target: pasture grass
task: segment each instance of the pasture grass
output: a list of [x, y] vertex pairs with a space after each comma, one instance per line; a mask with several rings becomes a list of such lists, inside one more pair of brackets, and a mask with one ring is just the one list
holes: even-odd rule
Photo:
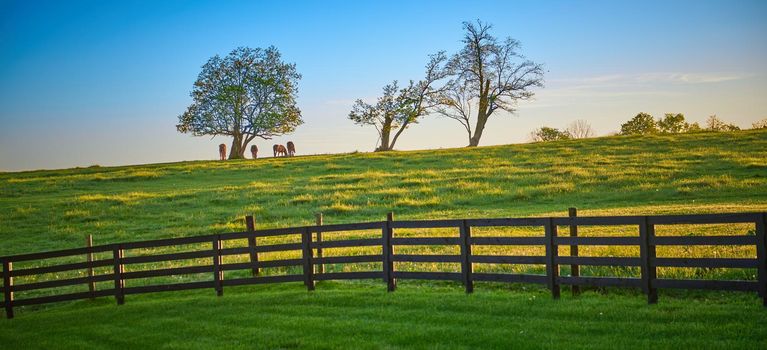
[[0, 245], [0, 255], [83, 246], [84, 236], [92, 233], [96, 244], [238, 231], [244, 229], [244, 215], [255, 214], [258, 227], [265, 228], [313, 224], [315, 212], [323, 212], [326, 224], [384, 220], [386, 212], [393, 211], [396, 219], [550, 216], [564, 216], [568, 207], [578, 207], [580, 215], [654, 214], [759, 211], [767, 210], [767, 131], [757, 130], [735, 132], [600, 138], [557, 142], [440, 150], [307, 156], [229, 161], [200, 161], [117, 167], [98, 167], [7, 173], [0, 173], [0, 236], [5, 244]]
[[177, 292], [164, 295], [146, 295], [128, 296], [125, 305], [115, 306], [112, 300], [81, 301], [57, 305], [44, 312], [28, 312], [12, 320], [0, 320], [0, 341], [6, 349], [87, 349], [91, 348], [152, 349], [198, 349], [221, 348], [244, 349], [317, 349], [340, 348], [367, 349], [420, 348], [427, 349], [528, 348], [608, 349], [619, 348], [656, 348], [660, 349], [709, 348], [764, 349], [767, 345], [767, 313], [754, 305], [754, 296], [730, 292], [704, 296], [668, 297], [661, 292], [661, 303], [648, 306], [641, 295], [591, 291], [574, 298], [563, 292], [562, 300], [552, 300], [546, 289], [515, 286], [484, 286], [468, 296], [460, 287], [443, 283], [402, 283], [396, 292], [386, 293], [384, 284], [321, 282], [315, 292], [307, 292], [300, 284], [238, 287], [228, 289], [223, 297], [215, 297], [212, 290]]
[[[314, 214], [322, 211], [326, 224], [381, 220], [392, 210], [396, 219], [565, 216], [569, 207], [577, 207], [580, 215], [674, 214], [767, 211], [767, 130], [737, 132], [602, 138], [545, 143], [424, 151], [305, 156], [290, 158], [226, 161], [202, 161], [118, 167], [98, 167], [0, 174], [0, 256], [83, 246], [85, 235], [92, 234], [96, 244], [243, 231], [245, 215], [255, 214], [259, 229], [314, 224]], [[380, 282], [322, 283], [316, 293], [299, 292], [293, 285], [227, 289], [225, 298], [202, 297], [207, 291], [131, 296], [127, 305], [117, 308], [102, 299], [20, 309], [20, 316], [0, 327], [0, 337], [19, 347], [44, 347], [53, 344], [65, 347], [209, 347], [211, 339], [236, 347], [288, 348], [293, 347], [450, 347], [608, 347], [618, 341], [630, 347], [679, 347], [759, 347], [764, 344], [764, 327], [756, 331], [753, 324], [764, 324], [764, 313], [754, 295], [733, 293], [670, 294], [658, 306], [648, 307], [636, 292], [603, 294], [602, 288], [575, 299], [552, 302], [544, 290], [478, 286], [476, 295], [464, 296], [453, 285], [409, 281], [402, 290], [392, 294], [381, 293]], [[659, 268], [660, 278], [733, 279], [756, 280], [756, 269]], [[658, 257], [755, 257], [754, 247], [658, 247]], [[657, 226], [657, 235], [753, 235], [753, 224]], [[542, 227], [474, 228], [474, 236], [543, 236]], [[476, 272], [545, 273], [543, 265], [474, 264]], [[639, 277], [638, 267], [581, 267], [582, 276]], [[474, 247], [474, 254], [543, 255], [543, 246], [498, 247]], [[638, 236], [636, 226], [581, 227], [580, 236]], [[580, 256], [639, 256], [636, 247], [580, 247]], [[395, 269], [403, 271], [458, 271], [458, 264], [397, 263]], [[128, 266], [128, 271], [210, 264], [210, 258]], [[207, 273], [165, 278], [129, 280], [127, 286], [211, 279]], [[459, 254], [456, 246], [397, 247], [401, 254]], [[179, 247], [128, 250], [126, 256], [151, 255], [175, 251], [211, 249], [206, 243]], [[457, 229], [397, 230], [395, 237], [458, 236]], [[381, 247], [324, 249], [324, 256], [380, 254]], [[17, 284], [84, 276], [84, 270], [15, 279]], [[327, 272], [380, 270], [380, 263], [325, 265]], [[17, 298], [85, 291], [85, 285], [17, 293]], [[380, 237], [380, 232], [373, 230], [323, 235], [326, 240]], [[14, 264], [15, 269], [85, 260], [82, 256]], [[300, 258], [300, 251], [262, 253], [261, 260]], [[145, 339], [118, 340], [108, 334], [127, 324], [135, 325], [123, 331]], [[299, 242], [300, 236], [259, 238], [259, 244]], [[54, 322], [71, 317], [81, 318], [91, 333], [72, 329], [77, 325]], [[264, 275], [297, 274], [301, 267], [264, 269]], [[224, 279], [249, 276], [249, 271], [227, 271]], [[582, 319], [598, 308], [612, 317]], [[224, 263], [247, 261], [247, 255], [224, 257]], [[225, 247], [244, 246], [245, 240], [225, 241]], [[44, 330], [49, 335], [35, 338], [27, 335]], [[108, 267], [96, 269], [97, 274], [112, 272]], [[560, 255], [569, 255], [568, 247], [560, 247]], [[562, 266], [562, 275], [569, 275], [569, 266]], [[111, 281], [97, 286], [111, 289]], [[160, 309], [158, 317], [148, 310]], [[107, 252], [95, 258], [110, 258]]]

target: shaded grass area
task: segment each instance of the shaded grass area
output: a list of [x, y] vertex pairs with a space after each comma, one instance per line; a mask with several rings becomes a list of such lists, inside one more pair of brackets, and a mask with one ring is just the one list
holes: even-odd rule
[[606, 348], [727, 348], [754, 349], [767, 347], [767, 315], [752, 295], [728, 293], [724, 296], [681, 298], [662, 295], [659, 305], [646, 305], [641, 295], [587, 292], [576, 298], [563, 293], [563, 299], [554, 301], [544, 289], [479, 288], [470, 296], [454, 285], [446, 284], [403, 283], [395, 293], [386, 293], [383, 283], [344, 283], [322, 282], [311, 294], [298, 284], [230, 288], [218, 299], [211, 290], [155, 295], [129, 296], [124, 306], [116, 306], [111, 299], [77, 302], [59, 306], [43, 312], [26, 312], [12, 320], [0, 320], [0, 340], [5, 348], [33, 349], [136, 348], [204, 349], [211, 348], [259, 348], [272, 349], [303, 348], [344, 348], [367, 349], [394, 348]]

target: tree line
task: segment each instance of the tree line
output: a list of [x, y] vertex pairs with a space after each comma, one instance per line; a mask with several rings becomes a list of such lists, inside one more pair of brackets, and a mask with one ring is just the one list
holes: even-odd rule
[[[621, 125], [621, 129], [618, 135], [670, 134], [700, 132], [716, 132], [737, 131], [742, 129], [734, 124], [723, 121], [715, 115], [708, 116], [703, 128], [698, 122], [688, 123], [683, 113], [665, 113], [663, 117], [656, 119], [648, 113], [641, 112]], [[578, 120], [563, 130], [545, 126], [530, 132], [530, 140], [534, 142], [563, 140], [593, 137], [595, 134], [589, 123], [584, 120]], [[752, 124], [752, 129], [767, 129], [767, 118]]]

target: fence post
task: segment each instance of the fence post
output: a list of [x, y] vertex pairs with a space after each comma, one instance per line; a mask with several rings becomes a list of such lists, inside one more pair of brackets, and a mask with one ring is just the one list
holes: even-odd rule
[[303, 266], [304, 282], [309, 292], [315, 289], [313, 277], [313, 269], [312, 254], [313, 252], [311, 246], [312, 234], [308, 227], [305, 227], [302, 232], [302, 250]]
[[[580, 270], [578, 264], [571, 264], [571, 277], [580, 277]], [[569, 227], [570, 237], [578, 237], [578, 226], [572, 223]], [[570, 256], [577, 257], [579, 253], [578, 250], [578, 245], [570, 245]], [[577, 208], [572, 207], [568, 209], [568, 214], [571, 219], [577, 217]], [[572, 295], [576, 296], [580, 294], [580, 285], [572, 285]]]
[[12, 268], [12, 262], [5, 260], [3, 262], [4, 298], [4, 306], [7, 318], [11, 320], [14, 316], [13, 307], [13, 277], [11, 276]]
[[247, 229], [250, 234], [248, 237], [248, 244], [250, 259], [252, 266], [252, 275], [256, 277], [259, 273], [258, 260], [258, 253], [256, 250], [257, 242], [255, 232], [255, 224], [254, 217], [249, 214], [246, 218], [246, 223]]
[[382, 241], [383, 263], [383, 275], [384, 280], [387, 284], [387, 292], [393, 292], [396, 288], [396, 281], [393, 276], [394, 269], [393, 264], [393, 249], [391, 240], [393, 235], [392, 223], [393, 221], [393, 213], [391, 212], [387, 214], [387, 220], [384, 222], [382, 232]]
[[463, 220], [460, 227], [461, 249], [461, 267], [462, 277], [466, 293], [472, 293], [474, 288], [473, 284], [472, 275], [471, 250], [471, 227], [468, 225], [466, 220]]
[[767, 307], [767, 228], [767, 213], [761, 213], [756, 223], [757, 248], [759, 293], [762, 298], [764, 307]]
[[546, 254], [547, 262], [546, 266], [547, 270], [548, 284], [554, 299], [558, 299], [560, 296], [560, 286], [558, 281], [559, 271], [559, 267], [556, 263], [556, 258], [558, 254], [558, 248], [555, 241], [555, 237], [557, 236], [557, 226], [553, 225], [553, 218], [549, 218], [545, 226], [545, 234], [547, 243], [546, 248]]
[[88, 286], [90, 295], [90, 299], [94, 299], [95, 286], [95, 282], [93, 280], [94, 275], [93, 272], [93, 268], [92, 264], [94, 259], [92, 251], [90, 249], [93, 245], [93, 239], [91, 234], [88, 234], [86, 238], [86, 245], [88, 249], [87, 258], [88, 267], [87, 270], [87, 275], [89, 279]]
[[223, 286], [222, 282], [223, 278], [223, 272], [221, 269], [222, 258], [221, 255], [221, 246], [220, 235], [215, 235], [212, 241], [213, 272], [214, 274], [214, 289], [216, 290], [217, 296], [223, 296]]
[[124, 280], [122, 279], [122, 275], [124, 268], [122, 262], [123, 254], [122, 245], [117, 245], [113, 250], [113, 265], [114, 281], [115, 297], [118, 305], [124, 304]]
[[647, 216], [642, 216], [640, 224], [640, 252], [641, 266], [640, 270], [641, 274], [642, 288], [647, 295], [648, 304], [656, 304], [658, 299], [657, 289], [653, 287], [657, 276], [656, 267], [652, 265], [656, 255], [656, 251], [655, 247], [652, 243], [654, 235], [654, 226], [649, 223]]
[[[318, 244], [316, 249], [317, 251], [317, 258], [323, 258], [322, 249], [320, 245], [322, 241], [322, 233], [319, 227], [316, 232], [316, 241]], [[316, 226], [323, 226], [323, 214], [320, 212], [315, 214], [316, 220]], [[317, 273], [324, 274], [324, 264], [318, 264], [317, 267]]]

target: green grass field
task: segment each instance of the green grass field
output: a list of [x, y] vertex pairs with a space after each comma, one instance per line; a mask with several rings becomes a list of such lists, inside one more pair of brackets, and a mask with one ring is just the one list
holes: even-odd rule
[[558, 301], [552, 300], [547, 292], [541, 289], [504, 291], [481, 288], [471, 295], [464, 294], [462, 288], [437, 285], [408, 284], [392, 294], [380, 286], [363, 283], [319, 283], [316, 292], [308, 293], [298, 284], [235, 288], [219, 298], [211, 291], [178, 292], [164, 295], [142, 295], [128, 298], [125, 305], [115, 306], [113, 300], [80, 301], [43, 311], [25, 313], [12, 320], [0, 322], [0, 339], [5, 349], [86, 349], [90, 348], [157, 349], [263, 348], [270, 349], [315, 348], [319, 349], [338, 348], [369, 349], [416, 348], [429, 349], [524, 348], [612, 349], [616, 348], [693, 349], [711, 348], [764, 349], [767, 344], [767, 314], [750, 295], [731, 293], [703, 298], [664, 298], [658, 305], [648, 306], [641, 297], [588, 292], [575, 299], [565, 295]]
[[[326, 224], [382, 220], [390, 210], [399, 219], [566, 216], [568, 207], [577, 207], [580, 215], [607, 215], [767, 211], [767, 131], [704, 133], [667, 136], [613, 137], [546, 143], [425, 151], [307, 156], [276, 159], [186, 162], [122, 167], [100, 167], [0, 174], [0, 255], [84, 246], [84, 235], [93, 234], [95, 244], [240, 231], [244, 230], [244, 215], [255, 214], [259, 228], [313, 224], [315, 212], [323, 212]], [[229, 347], [295, 348], [318, 347], [400, 348], [553, 347], [650, 347], [716, 347], [765, 348], [767, 314], [754, 295], [743, 293], [661, 292], [660, 305], [647, 306], [638, 291], [591, 291], [580, 297], [552, 301], [544, 288], [528, 285], [478, 285], [474, 295], [464, 295], [459, 285], [410, 281], [395, 293], [386, 294], [382, 282], [321, 283], [311, 294], [295, 284], [227, 289], [222, 299], [207, 291], [130, 296], [124, 306], [116, 307], [110, 298], [22, 309], [14, 320], [0, 322], [0, 343], [16, 348], [148, 347], [207, 348], [219, 340]], [[658, 256], [755, 257], [754, 248], [700, 246], [659, 248]], [[659, 277], [755, 279], [754, 269], [695, 269], [659, 268]], [[658, 235], [749, 234], [753, 226], [742, 225], [658, 226]], [[631, 247], [583, 247], [583, 256], [639, 256]], [[489, 247], [480, 254], [541, 255], [542, 247]], [[637, 276], [634, 268], [581, 268], [584, 276]], [[541, 266], [476, 265], [476, 271], [541, 273]], [[581, 235], [637, 235], [636, 227], [582, 228]], [[476, 235], [543, 235], [537, 228], [475, 230]], [[456, 270], [452, 264], [400, 263], [397, 270]], [[457, 231], [444, 230], [396, 230], [395, 236], [458, 235]], [[374, 264], [328, 265], [328, 271], [352, 271], [381, 268]], [[458, 247], [415, 247], [398, 252], [449, 253]], [[370, 254], [371, 250], [340, 248], [325, 251], [325, 255]], [[381, 233], [363, 230], [327, 238], [370, 237]], [[267, 253], [263, 260], [296, 257], [301, 252]], [[161, 265], [165, 267], [211, 263], [203, 259]], [[154, 254], [159, 250], [132, 250], [127, 256]], [[190, 275], [172, 281], [203, 280], [211, 276]], [[54, 274], [47, 279], [78, 277], [75, 272]], [[169, 279], [130, 280], [130, 284], [148, 284]], [[289, 269], [269, 269], [266, 274], [290, 273]], [[18, 292], [17, 298], [47, 294]], [[134, 337], [118, 340], [118, 329]], [[290, 240], [274, 237], [259, 244]], [[248, 272], [227, 272], [225, 279]], [[40, 265], [19, 263], [16, 269]], [[236, 256], [225, 262], [246, 261]], [[20, 277], [16, 283], [36, 281]], [[157, 264], [132, 268], [155, 268]]]

